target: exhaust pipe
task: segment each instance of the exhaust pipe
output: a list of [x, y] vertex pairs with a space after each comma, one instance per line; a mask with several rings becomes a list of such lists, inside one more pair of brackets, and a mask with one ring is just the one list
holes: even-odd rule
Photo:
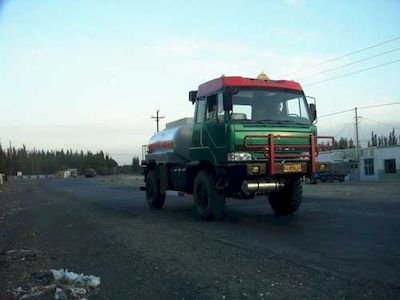
[[285, 186], [283, 183], [279, 182], [275, 182], [257, 181], [243, 181], [242, 186], [242, 188], [243, 192], [247, 193], [258, 192], [268, 192], [277, 190], [281, 189]]

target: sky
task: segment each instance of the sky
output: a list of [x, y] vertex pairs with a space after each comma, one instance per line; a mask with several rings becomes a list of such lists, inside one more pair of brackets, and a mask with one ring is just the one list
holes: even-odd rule
[[[319, 116], [352, 108], [400, 101], [400, 62], [341, 78], [315, 84], [316, 82], [400, 59], [400, 39], [347, 57], [294, 73], [317, 63], [400, 36], [400, 0], [364, 1], [283, 0], [279, 1], [204, 0], [170, 1], [98, 1], [44, 0], [38, 1], [0, 0], [0, 139], [3, 144], [25, 145], [29, 148], [88, 150], [95, 151], [102, 149], [122, 164], [130, 162], [132, 155], [141, 156], [141, 145], [146, 144], [156, 127], [151, 117], [158, 108], [165, 117], [161, 122], [161, 128], [166, 122], [193, 115], [193, 108], [188, 99], [188, 91], [196, 89], [199, 84], [222, 75], [254, 77], [263, 70], [273, 79], [299, 80], [307, 95], [316, 97]], [[365, 143], [373, 129], [383, 133], [395, 126], [400, 134], [400, 105], [360, 110], [360, 139]], [[354, 135], [354, 114], [349, 112], [318, 120], [319, 133], [350, 137]], [[375, 55], [380, 56], [331, 71], [327, 70]]]

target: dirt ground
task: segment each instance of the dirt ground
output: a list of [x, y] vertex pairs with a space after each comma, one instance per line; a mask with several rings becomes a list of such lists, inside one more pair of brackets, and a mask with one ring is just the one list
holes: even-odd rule
[[[227, 200], [227, 218], [217, 222], [202, 222], [194, 211], [191, 197], [167, 196], [166, 205], [162, 211], [150, 211], [145, 204], [144, 194], [136, 186], [92, 179], [53, 180], [17, 181], [0, 189], [0, 299], [19, 299], [21, 290], [27, 291], [49, 283], [49, 270], [66, 268], [77, 273], [92, 274], [101, 277], [101, 289], [89, 295], [90, 299], [289, 299], [299, 298], [336, 299], [396, 299], [400, 290], [400, 186], [396, 183], [328, 183], [304, 186], [304, 202], [296, 216], [277, 219], [263, 198], [247, 201]], [[53, 288], [32, 299], [55, 299]]]

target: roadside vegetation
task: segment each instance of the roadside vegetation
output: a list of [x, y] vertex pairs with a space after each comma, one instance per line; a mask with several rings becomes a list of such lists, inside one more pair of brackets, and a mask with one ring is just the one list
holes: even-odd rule
[[115, 173], [119, 170], [117, 162], [113, 158], [101, 151], [95, 153], [79, 151], [65, 150], [57, 150], [47, 151], [35, 149], [31, 150], [27, 150], [25, 146], [18, 148], [12, 147], [5, 149], [0, 145], [0, 173], [11, 174], [15, 175], [17, 171], [21, 171], [24, 174], [53, 174], [59, 170], [72, 169], [84, 170], [90, 168], [94, 169], [98, 175], [107, 175]]
[[[396, 136], [395, 129], [393, 128], [389, 133], [388, 135], [382, 135], [378, 136], [374, 131], [371, 132], [371, 136], [370, 140], [367, 141], [367, 146], [370, 147], [382, 147], [395, 146], [400, 145], [400, 136]], [[351, 138], [341, 137], [334, 141], [334, 144], [333, 149], [355, 149], [356, 147], [355, 141]], [[325, 149], [328, 150], [330, 149]]]

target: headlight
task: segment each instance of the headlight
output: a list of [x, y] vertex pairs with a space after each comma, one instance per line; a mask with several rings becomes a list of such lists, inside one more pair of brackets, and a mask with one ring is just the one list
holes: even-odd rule
[[310, 155], [310, 152], [303, 152], [299, 155], [303, 155], [303, 157], [300, 157], [300, 160], [308, 160], [306, 161], [310, 160], [310, 157], [307, 156]]
[[228, 161], [247, 161], [252, 159], [252, 157], [250, 153], [244, 152], [230, 152], [232, 153], [228, 153], [227, 157]]

